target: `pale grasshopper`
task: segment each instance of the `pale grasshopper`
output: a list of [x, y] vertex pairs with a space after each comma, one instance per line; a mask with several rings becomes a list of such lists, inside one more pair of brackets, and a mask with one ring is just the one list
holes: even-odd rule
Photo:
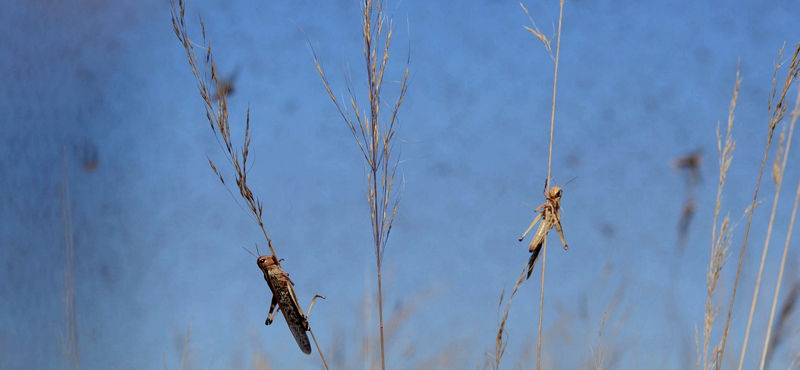
[[554, 227], [558, 233], [565, 250], [569, 249], [565, 240], [560, 220], [560, 201], [562, 194], [561, 186], [554, 186], [548, 190], [549, 181], [545, 182], [544, 194], [546, 198], [545, 202], [533, 211], [540, 212], [534, 219], [530, 225], [519, 239], [520, 243], [537, 222], [542, 220], [534, 235], [528, 250], [532, 253], [528, 263], [528, 267], [527, 278], [530, 278], [532, 271], [541, 251], [545, 239], [550, 229]]
[[[257, 264], [262, 271], [265, 279], [269, 287], [273, 294], [269, 311], [265, 325], [270, 325], [277, 313], [275, 310], [276, 306], [282, 312], [288, 326], [301, 350], [306, 354], [311, 354], [311, 346], [306, 331], [311, 330], [307, 320], [308, 316], [304, 315], [296, 297], [293, 287], [294, 283], [290, 279], [288, 274], [282, 269], [278, 260], [272, 255], [262, 255], [257, 258]], [[314, 303], [317, 298], [326, 298], [320, 295], [317, 295], [313, 298], [308, 310], [309, 315]], [[248, 250], [254, 257], [253, 253]]]

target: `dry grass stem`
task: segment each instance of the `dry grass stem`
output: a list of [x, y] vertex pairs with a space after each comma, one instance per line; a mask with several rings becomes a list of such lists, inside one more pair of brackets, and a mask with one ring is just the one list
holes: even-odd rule
[[[782, 63], [776, 63], [773, 78], [773, 91], [768, 105], [770, 112], [770, 118], [768, 132], [768, 141], [759, 175], [759, 180], [756, 190], [757, 194], [773, 135], [778, 124], [784, 117], [787, 109], [785, 99], [790, 88], [800, 76], [800, 60], [798, 56], [800, 52], [800, 42], [794, 52], [780, 95], [776, 96], [777, 88], [775, 77]], [[753, 318], [758, 297], [763, 270], [768, 249], [782, 183], [782, 177], [791, 142], [791, 129], [786, 145], [786, 152], [782, 154], [783, 159], [780, 174], [776, 175], [776, 190], [764, 245], [755, 286], [746, 330], [742, 347], [738, 369], [741, 370], [743, 365]], [[745, 240], [740, 257], [740, 267], [742, 259], [752, 216], [751, 212], [745, 236]], [[737, 269], [737, 276], [731, 302], [731, 307], [735, 296], [739, 273]], [[782, 48], [778, 56], [779, 61], [782, 56]], [[732, 307], [729, 310], [729, 317], [731, 311]], [[774, 106], [777, 96], [777, 101]]]
[[[233, 168], [233, 178], [239, 191], [239, 196], [246, 206], [246, 213], [258, 224], [268, 243], [269, 250], [277, 268], [283, 271], [280, 265], [280, 261], [263, 224], [263, 203], [254, 195], [247, 182], [247, 162], [251, 139], [249, 127], [250, 126], [249, 105], [247, 112], [243, 143], [241, 149], [234, 146], [232, 139], [227, 102], [227, 96], [234, 90], [233, 77], [227, 79], [219, 77], [210, 42], [206, 37], [205, 27], [201, 17], [200, 20], [203, 42], [202, 46], [198, 46], [202, 51], [199, 59], [195, 48], [196, 44], [190, 39], [185, 22], [185, 5], [183, 0], [178, 0], [177, 6], [175, 0], [170, 0], [171, 12], [171, 19], [176, 36], [183, 46], [186, 53], [190, 68], [196, 80], [197, 86], [205, 106], [206, 116], [217, 141], [225, 154], [227, 160]], [[209, 165], [214, 173], [239, 206], [245, 208], [233, 194], [225, 180], [226, 178], [209, 157]], [[323, 363], [327, 369], [327, 363], [322, 352], [318, 351]], [[216, 87], [215, 92], [211, 92], [211, 87]], [[320, 347], [311, 333], [317, 347]]]
[[553, 55], [551, 47], [552, 37], [549, 39], [539, 30], [529, 13], [525, 6], [521, 2], [520, 5], [525, 12], [532, 24], [533, 28], [528, 27], [526, 26], [522, 26], [527, 30], [531, 33], [531, 34], [542, 42], [546, 50], [552, 59], [555, 61], [555, 57]]
[[540, 300], [538, 321], [537, 344], [537, 352], [536, 369], [539, 370], [541, 369], [541, 353], [542, 341], [543, 319], [543, 307], [545, 282], [546, 260], [546, 240], [544, 240], [542, 249], [543, 253], [542, 260], [542, 273], [540, 295]]
[[775, 330], [767, 335], [769, 342], [765, 344], [766, 352], [764, 364], [761, 368], [767, 368], [771, 358], [774, 353], [774, 349], [778, 347], [790, 334], [790, 324], [788, 320], [789, 318], [795, 310], [797, 302], [800, 297], [800, 283], [796, 282], [792, 285], [790, 292], [785, 298], [779, 314], [777, 322], [769, 327]]
[[399, 163], [399, 157], [392, 154], [399, 124], [398, 112], [407, 91], [410, 59], [406, 59], [406, 65], [403, 76], [400, 81], [396, 101], [389, 106], [390, 112], [387, 119], [381, 114], [381, 106], [385, 104], [382, 91], [393, 33], [393, 22], [387, 17], [382, 0], [364, 0], [362, 10], [362, 33], [364, 44], [363, 48], [366, 65], [369, 112], [361, 112], [354, 85], [350, 79], [345, 80], [350, 102], [346, 106], [338, 101], [327, 78], [321, 63], [313, 47], [311, 49], [317, 71], [329, 96], [350, 130], [363, 156], [367, 171], [367, 187], [366, 196], [370, 211], [377, 271], [379, 323], [380, 321], [381, 368], [385, 370], [385, 343], [383, 319], [381, 267], [386, 245], [397, 209], [400, 197], [394, 190], [394, 179]]
[[720, 228], [720, 234], [712, 248], [712, 254], [707, 276], [707, 298], [704, 319], [703, 364], [703, 369], [708, 370], [713, 369], [720, 354], [720, 347], [716, 346], [709, 351], [710, 339], [713, 326], [720, 307], [712, 303], [712, 300], [720, 274], [729, 256], [728, 252], [731, 242], [731, 235], [733, 228], [730, 224], [730, 220], [727, 215], [724, 219]]
[[[185, 22], [185, 5], [183, 0], [178, 0], [177, 7], [174, 0], [170, 0], [172, 21], [175, 34], [184, 47], [191, 70], [196, 80], [198, 89], [205, 106], [207, 119], [217, 140], [226, 156], [227, 161], [233, 166], [235, 182], [239, 191], [239, 195], [246, 205], [248, 213], [259, 225], [266, 239], [270, 240], [264, 226], [262, 218], [263, 210], [263, 205], [253, 193], [247, 183], [247, 162], [251, 137], [249, 129], [249, 107], [248, 107], [243, 144], [241, 150], [235, 147], [232, 142], [227, 103], [227, 95], [230, 90], [223, 88], [216, 89], [216, 93], [212, 94], [211, 86], [224, 86], [225, 82], [218, 76], [216, 62], [213, 55], [210, 42], [206, 38], [205, 27], [201, 17], [200, 21], [203, 40], [201, 48], [205, 57], [199, 60], [195, 48], [196, 44], [189, 37]], [[240, 207], [244, 208], [228, 186], [224, 177], [209, 157], [209, 163], [213, 171]], [[272, 245], [268, 243], [272, 255], [278, 257]]]
[[[714, 305], [712, 301], [721, 272], [728, 257], [728, 252], [731, 242], [731, 234], [733, 229], [730, 225], [730, 218], [726, 216], [720, 226], [719, 235], [717, 235], [717, 224], [722, 202], [722, 194], [726, 181], [727, 173], [730, 167], [736, 145], [732, 137], [732, 130], [734, 119], [734, 114], [741, 81], [737, 65], [736, 81], [730, 107], [726, 132], [724, 140], [720, 134], [719, 125], [716, 130], [719, 159], [719, 176], [712, 230], [710, 263], [707, 274], [707, 297], [704, 316], [702, 355], [697, 358], [696, 368], [699, 370], [702, 357], [702, 369], [709, 370], [716, 365], [718, 357], [721, 356], [720, 346], [716, 346], [709, 351], [712, 329], [718, 313], [719, 307]], [[697, 352], [700, 352], [699, 343]]]
[[[557, 33], [556, 34], [556, 51], [554, 59], [552, 54], [551, 43], [552, 39], [547, 39], [538, 29], [526, 8], [520, 3], [521, 6], [533, 24], [533, 28], [524, 27], [543, 43], [548, 53], [554, 61], [554, 76], [552, 100], [551, 111], [549, 145], [546, 184], [546, 196], [548, 196], [550, 191], [556, 190], [559, 187], [549, 188], [550, 180], [552, 177], [552, 162], [553, 140], [554, 124], [558, 75], [560, 48], [561, 31], [563, 16], [563, 11], [564, 1], [561, 0]], [[539, 320], [537, 340], [537, 370], [541, 369], [542, 321], [544, 294], [545, 278], [546, 254], [542, 258], [542, 278], [540, 296]], [[541, 250], [546, 253], [546, 241], [543, 239]], [[563, 233], [560, 233], [563, 241], [566, 249], [566, 244], [563, 239]], [[541, 222], [544, 226], [546, 219]], [[560, 189], [558, 189], [559, 195], [560, 198]], [[560, 231], [560, 222], [558, 225]]]
[[602, 348], [602, 343], [601, 345], [603, 329], [606, 321], [606, 313], [604, 313], [598, 334], [597, 349], [597, 353], [595, 356], [594, 350], [592, 350], [590, 345], [590, 349], [592, 352], [592, 356], [595, 360], [595, 366], [594, 366], [596, 370], [602, 370], [603, 365], [604, 361], [604, 356], [605, 352]]
[[793, 359], [788, 369], [796, 369], [800, 368], [800, 352], [798, 352]]
[[[499, 364], [504, 354], [508, 343], [507, 340], [508, 335], [505, 330], [505, 328], [510, 311], [511, 304], [514, 296], [523, 282], [526, 280], [526, 272], [528, 269], [527, 263], [523, 268], [513, 288], [503, 311], [503, 314], [500, 320], [499, 329], [495, 341], [495, 350], [494, 354], [489, 353], [489, 355], [493, 361], [491, 366], [495, 370], [499, 370]], [[498, 311], [502, 305], [504, 294], [504, 289], [501, 294], [498, 306]]]
[[[767, 361], [770, 348], [771, 332], [779, 293], [782, 280], [794, 223], [800, 197], [800, 183], [798, 183], [798, 187], [787, 234], [780, 266], [778, 278], [776, 285], [764, 344], [761, 358], [760, 369], [764, 369]], [[800, 114], [800, 89], [798, 89], [798, 94], [794, 109], [791, 115], [791, 122], [789, 125], [789, 133], [787, 138], [785, 151], [779, 150], [776, 159], [776, 165], [780, 162], [778, 171], [773, 171], [773, 175], [776, 181], [776, 189], [775, 204], [773, 205], [773, 218], [777, 205], [777, 200], [784, 175], [793, 135], [793, 130], [798, 117]], [[787, 302], [790, 311], [793, 306], [797, 294], [796, 290], [791, 291], [795, 297]], [[779, 324], [785, 319], [785, 315], [781, 315], [781, 319], [779, 319]], [[771, 217], [768, 235], [772, 225], [772, 217]], [[787, 306], [784, 306], [784, 312], [787, 312]], [[781, 339], [779, 336], [774, 339]], [[779, 343], [772, 343], [776, 346]], [[776, 330], [776, 335], [780, 332]], [[783, 138], [783, 132], [780, 137]]]
[[779, 136], [778, 146], [776, 152], [776, 156], [772, 168], [772, 174], [773, 180], [776, 186], [781, 182], [782, 178], [781, 167], [782, 159], [784, 155], [783, 150], [784, 152], [785, 137], [786, 139], [785, 132], [786, 126], [784, 126], [781, 131], [781, 133]]
[[609, 328], [604, 327], [611, 322], [611, 317], [616, 316], [616, 313], [620, 307], [627, 290], [628, 284], [624, 279], [617, 287], [613, 295], [606, 305], [603, 314], [598, 335], [597, 350], [596, 354], [590, 344], [591, 356], [582, 368], [591, 368], [600, 369], [605, 366], [613, 369], [618, 367], [616, 365], [619, 359], [620, 351], [615, 349], [607, 344], [601, 345], [604, 332], [607, 338], [609, 334], [613, 337], [626, 327], [629, 315], [627, 310], [621, 314], [619, 319], [612, 321], [615, 323]]
[[64, 243], [65, 247], [64, 272], [65, 293], [64, 298], [66, 330], [66, 337], [63, 350], [67, 363], [67, 368], [72, 365], [75, 370], [79, 369], [79, 353], [77, 328], [76, 294], [75, 285], [74, 262], [74, 243], [72, 221], [72, 215], [68, 173], [66, 159], [66, 147], [62, 145], [62, 158], [64, 174], [64, 187], [62, 190], [62, 213], [64, 221]]
[[[181, 356], [179, 365], [179, 369], [183, 370], [187, 368], [192, 368], [194, 367], [190, 364], [191, 360], [191, 348], [190, 346], [191, 330], [194, 318], [192, 317], [189, 324], [183, 341], [180, 350]], [[162, 358], [165, 370], [169, 369], [165, 353], [164, 355], [163, 353]]]
[[190, 342], [191, 330], [193, 321], [193, 317], [187, 328], [186, 336], [184, 341], [181, 355], [180, 370], [183, 370], [187, 364], [189, 360], [190, 352]]

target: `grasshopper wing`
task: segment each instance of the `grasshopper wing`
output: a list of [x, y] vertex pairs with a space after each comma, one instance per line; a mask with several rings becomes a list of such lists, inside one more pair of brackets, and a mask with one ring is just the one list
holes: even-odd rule
[[275, 293], [277, 297], [280, 309], [300, 349], [306, 354], [311, 354], [311, 347], [309, 339], [306, 333], [308, 329], [308, 324], [299, 305], [290, 281], [285, 272], [277, 265], [271, 265], [268, 269], [268, 283]]

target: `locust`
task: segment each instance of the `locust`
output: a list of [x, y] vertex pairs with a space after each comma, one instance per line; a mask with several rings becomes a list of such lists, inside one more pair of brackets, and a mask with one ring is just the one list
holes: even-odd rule
[[546, 181], [544, 190], [545, 202], [533, 211], [540, 212], [534, 219], [526, 230], [518, 240], [521, 242], [537, 222], [541, 220], [529, 247], [529, 251], [532, 253], [527, 265], [528, 270], [526, 279], [530, 278], [532, 271], [541, 251], [543, 244], [550, 229], [554, 227], [558, 233], [565, 250], [567, 250], [568, 246], [565, 240], [560, 220], [560, 202], [562, 195], [562, 189], [558, 186], [554, 186], [548, 189], [548, 181]]
[[[273, 255], [262, 255], [257, 258], [257, 264], [262, 271], [265, 279], [273, 295], [270, 306], [269, 312], [264, 325], [271, 325], [277, 313], [276, 308], [283, 313], [284, 318], [298, 345], [303, 353], [307, 354], [311, 354], [311, 346], [306, 332], [311, 330], [308, 321], [308, 316], [304, 314], [299, 304], [293, 288], [294, 284], [287, 273], [282, 268], [278, 259]], [[308, 310], [309, 315], [314, 303], [317, 298], [326, 298], [320, 295], [316, 295], [312, 300]]]

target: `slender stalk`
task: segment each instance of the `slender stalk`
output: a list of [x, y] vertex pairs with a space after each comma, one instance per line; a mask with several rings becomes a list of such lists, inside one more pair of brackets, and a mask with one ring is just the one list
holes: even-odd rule
[[[746, 329], [745, 338], [740, 356], [740, 360], [738, 369], [741, 370], [742, 368], [747, 346], [751, 327], [757, 301], [767, 253], [768, 251], [773, 227], [782, 186], [782, 175], [776, 178], [776, 189], [764, 244], [755, 287], [752, 300]], [[785, 168], [786, 160], [788, 156], [791, 142], [791, 129], [787, 142], [786, 151], [781, 169], [782, 174]], [[769, 338], [769, 333], [770, 327], [768, 327], [767, 342]]]
[[[212, 160], [208, 158], [209, 164], [213, 171], [239, 206], [258, 224], [267, 240], [270, 251], [277, 261], [280, 261], [272, 245], [265, 229], [262, 217], [263, 211], [263, 205], [250, 189], [247, 181], [247, 162], [251, 137], [249, 129], [250, 124], [249, 107], [247, 113], [244, 140], [240, 151], [232, 142], [227, 105], [227, 90], [218, 88], [223, 84], [218, 76], [216, 62], [212, 52], [210, 41], [207, 40], [204, 24], [201, 17], [200, 22], [203, 40], [202, 46], [198, 46], [202, 51], [203, 58], [199, 60], [195, 48], [196, 44], [190, 39], [185, 21], [185, 5], [183, 0], [178, 0], [177, 6], [174, 0], [169, 0], [171, 8], [172, 21], [175, 34], [185, 49], [190, 68], [196, 80], [198, 89], [203, 100], [207, 118], [217, 141], [226, 156], [226, 160], [234, 167], [234, 179], [239, 191], [239, 195], [246, 205], [247, 209], [236, 198]], [[217, 90], [212, 92], [212, 86], [216, 86]]]
[[[551, 187], [550, 181], [552, 176], [552, 157], [553, 145], [554, 125], [558, 74], [560, 47], [561, 32], [562, 26], [564, 0], [559, 1], [560, 7], [558, 24], [556, 52], [555, 57], [553, 57], [551, 46], [551, 39], [548, 39], [538, 28], [524, 5], [520, 3], [522, 8], [528, 16], [534, 28], [524, 27], [544, 44], [545, 48], [553, 59], [555, 64], [553, 89], [551, 111], [547, 173], [545, 194], [548, 194]], [[541, 368], [541, 344], [543, 301], [544, 297], [545, 271], [545, 255], [542, 258], [542, 288], [540, 294], [540, 302], [538, 335], [537, 348], [537, 370]], [[546, 241], [542, 246], [542, 253], [546, 253]]]
[[538, 323], [537, 360], [537, 370], [541, 370], [541, 359], [542, 333], [543, 311], [543, 306], [545, 282], [546, 253], [546, 249], [547, 243], [545, 238], [543, 243], [542, 250], [542, 276], [540, 296], [540, 302]]
[[[247, 182], [247, 162], [251, 140], [250, 131], [250, 110], [248, 105], [243, 143], [241, 148], [235, 147], [232, 141], [227, 102], [227, 95], [231, 90], [230, 82], [226, 82], [218, 77], [216, 64], [210, 43], [207, 39], [203, 21], [200, 19], [203, 41], [202, 46], [198, 46], [190, 39], [185, 20], [185, 5], [183, 0], [169, 0], [171, 8], [171, 19], [176, 36], [183, 46], [192, 72], [196, 80], [198, 89], [205, 105], [206, 116], [217, 141], [234, 170], [233, 178], [239, 191], [239, 199], [237, 198], [212, 160], [208, 158], [209, 164], [213, 172], [236, 202], [259, 226], [268, 243], [269, 250], [275, 262], [280, 269], [280, 261], [268, 235], [263, 220], [263, 204], [251, 190]], [[315, 337], [311, 334], [324, 365], [328, 368], [324, 355], [320, 349]], [[195, 46], [202, 50], [201, 54], [203, 58], [199, 59], [195, 50]], [[216, 86], [216, 91], [212, 93], [211, 86]], [[240, 198], [247, 207], [241, 205]]]
[[[730, 325], [731, 317], [741, 271], [742, 264], [754, 212], [757, 201], [762, 177], [774, 134], [775, 128], [785, 115], [786, 109], [784, 102], [788, 90], [800, 73], [800, 64], [798, 60], [798, 53], [800, 53], [800, 44], [798, 44], [790, 64], [789, 70], [780, 95], [773, 109], [773, 104], [777, 95], [777, 84], [775, 80], [778, 70], [782, 63], [778, 62], [775, 67], [773, 78], [773, 89], [769, 103], [769, 110], [771, 114], [768, 126], [767, 137], [767, 141], [762, 161], [752, 202], [750, 207], [738, 264], [732, 293], [727, 315], [726, 324], [723, 332], [722, 341], [719, 354], [716, 360], [717, 370], [721, 369], [723, 357]], [[750, 325], [748, 324], [745, 336], [739, 366], [739, 370], [742, 367], [749, 337]], [[779, 61], [782, 56], [783, 47], [777, 56]], [[756, 287], [756, 296], [758, 287]]]
[[399, 201], [399, 195], [393, 192], [393, 182], [399, 162], [398, 156], [392, 156], [396, 130], [399, 125], [398, 112], [407, 90], [408, 70], [410, 59], [406, 60], [405, 72], [399, 84], [399, 91], [394, 105], [390, 105], [391, 112], [389, 117], [382, 119], [380, 109], [383, 103], [382, 90], [385, 69], [389, 58], [389, 52], [393, 31], [393, 26], [391, 20], [385, 30], [387, 18], [382, 0], [363, 0], [362, 17], [362, 33], [364, 44], [363, 48], [367, 78], [366, 84], [368, 89], [369, 113], [360, 111], [353, 83], [347, 78], [346, 85], [349, 96], [349, 104], [341, 104], [337, 99], [328, 81], [313, 45], [310, 46], [316, 69], [330, 98], [350, 130], [362, 154], [367, 172], [367, 201], [369, 206], [376, 260], [381, 357], [381, 368], [385, 370], [385, 340], [382, 299], [382, 262], [387, 242]]
[[[526, 279], [526, 272], [529, 266], [524, 266], [510, 294], [503, 312], [495, 342], [495, 353], [490, 355], [493, 359], [492, 366], [494, 370], [499, 370], [500, 366], [499, 365], [507, 345], [507, 341], [503, 341], [503, 334], [505, 331], [505, 327], [510, 311], [511, 304], [516, 293], [521, 285]], [[499, 309], [503, 302], [504, 294], [501, 293]]]
[[[719, 352], [717, 347], [713, 348], [709, 360], [709, 346], [712, 329], [719, 310], [719, 305], [715, 306], [712, 301], [720, 275], [729, 255], [728, 251], [731, 243], [731, 234], [733, 229], [730, 225], [730, 218], [726, 216], [720, 226], [719, 235], [717, 235], [717, 226], [722, 200], [722, 192], [726, 183], [727, 173], [731, 163], [736, 144], [732, 136], [733, 120], [741, 82], [739, 67], [737, 64], [736, 82], [730, 104], [726, 133], [723, 141], [718, 125], [716, 132], [719, 160], [719, 176], [712, 230], [710, 261], [707, 273], [707, 296], [704, 315], [703, 346], [702, 358], [703, 370], [709, 370], [716, 365], [716, 356]], [[701, 361], [700, 352], [700, 345], [696, 337], [696, 344], [698, 348], [698, 357], [695, 369], [699, 370]]]
[[562, 23], [564, 0], [560, 0], [560, 10], [558, 26], [556, 51], [555, 58], [553, 93], [551, 111], [549, 146], [548, 161], [548, 185], [551, 178], [552, 150], [553, 146], [554, 118], [555, 114], [556, 97], [558, 73], [560, 49], [560, 43]]
[[317, 349], [317, 351], [320, 355], [324, 365], [326, 369], [330, 369], [325, 358], [316, 338], [313, 331], [309, 326], [309, 332], [311, 335]]
[[65, 352], [68, 361], [71, 356], [75, 370], [79, 370], [79, 352], [77, 330], [76, 296], [75, 287], [74, 264], [74, 246], [69, 181], [66, 160], [66, 147], [62, 145], [62, 158], [64, 173], [64, 186], [62, 198], [62, 210], [64, 221], [65, 253], [65, 315], [67, 322], [67, 336]]
[[[554, 122], [556, 102], [557, 85], [559, 61], [561, 32], [563, 15], [564, 0], [560, 0], [560, 6], [555, 61], [553, 91], [551, 113], [548, 160], [548, 172], [547, 177], [548, 191], [550, 186], [552, 159], [554, 128]], [[537, 355], [537, 370], [541, 370], [541, 355], [542, 333], [543, 302], [544, 298], [545, 275], [546, 257], [546, 248], [547, 244], [545, 239], [543, 244], [542, 267], [542, 276], [540, 298], [540, 304], [538, 328]]]
[[380, 333], [381, 355], [381, 367], [385, 370], [385, 349], [384, 326], [383, 318], [382, 299], [382, 295], [381, 272], [381, 264], [380, 259], [378, 259], [377, 266], [378, 293], [379, 318], [380, 322]]
[[[767, 332], [762, 352], [762, 355], [759, 369], [764, 369], [766, 362], [770, 341], [773, 322], [782, 280], [794, 223], [800, 197], [800, 183], [799, 181], [795, 200], [787, 234], [777, 282], [776, 285], [769, 319], [767, 327]], [[780, 172], [777, 176], [778, 184], [779, 189], [783, 178], [789, 153], [790, 145], [792, 140], [794, 127], [800, 113], [800, 89], [798, 89], [798, 95], [794, 109], [791, 115], [791, 122], [785, 150], [782, 157], [783, 160], [780, 168]], [[776, 195], [776, 203], [777, 201], [777, 193]]]
[[798, 206], [798, 200], [800, 200], [800, 183], [799, 181], [795, 200], [788, 230], [779, 272], [778, 280], [777, 281], [768, 323], [766, 336], [762, 353], [761, 363], [759, 369], [764, 369], [769, 351], [770, 340], [777, 302], [780, 291], [785, 265], [788, 253], [788, 249], [792, 233]]

